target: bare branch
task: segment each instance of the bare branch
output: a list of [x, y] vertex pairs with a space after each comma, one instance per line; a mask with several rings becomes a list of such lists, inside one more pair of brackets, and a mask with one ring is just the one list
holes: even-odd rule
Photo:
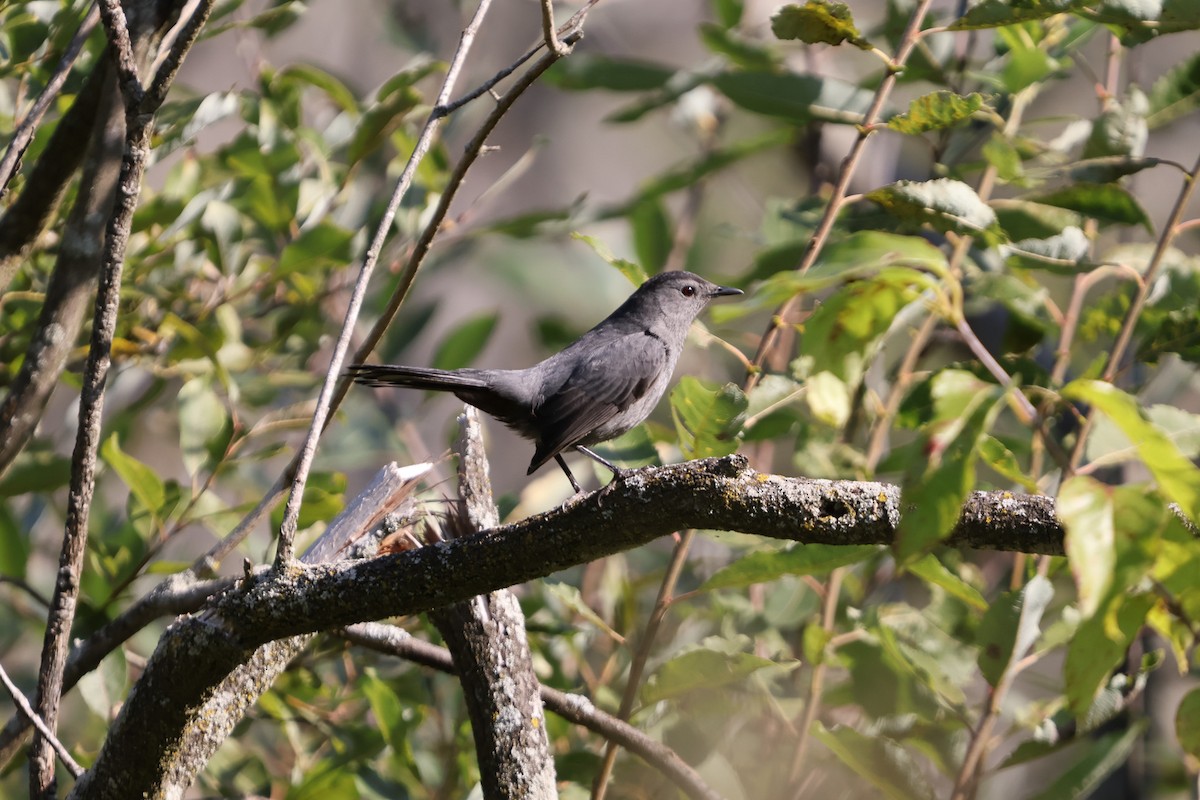
[[62, 762], [74, 777], [78, 778], [83, 772], [83, 768], [77, 763], [55, 735], [35, 712], [22, 692], [11, 680], [1, 664], [0, 667], [0, 679], [25, 718], [49, 741]]
[[[538, 682], [525, 632], [525, 620], [516, 596], [505, 588], [491, 593], [430, 611], [430, 618], [444, 638], [458, 670], [471, 725], [485, 798], [551, 798], [556, 796], [554, 763], [550, 750]], [[451, 521], [454, 536], [466, 536], [499, 524], [499, 512], [494, 503], [478, 410], [469, 407], [459, 418], [460, 434], [456, 447], [459, 454], [460, 504]]]
[[[98, 6], [92, 6], [79, 27], [43, 90], [30, 110], [13, 132], [9, 145], [0, 163], [0, 198], [4, 194], [20, 163], [22, 157], [32, 140], [37, 127], [45, 113], [58, 96], [75, 61], [99, 19]], [[0, 289], [5, 283], [0, 280]]]
[[337, 408], [344, 394], [345, 382], [335, 398], [335, 391], [360, 311], [366, 296], [368, 285], [397, 211], [410, 186], [418, 166], [431, 146], [442, 117], [436, 110], [447, 102], [480, 26], [492, 0], [481, 0], [474, 15], [461, 34], [458, 47], [452, 59], [433, 109], [426, 120], [370, 244], [351, 293], [341, 331], [333, 350], [308, 433], [299, 451], [291, 473], [291, 484], [279, 536], [275, 564], [280, 567], [292, 560], [295, 534], [304, 489], [316, 450], [318, 440], [332, 411]]
[[[59, 568], [48, 619], [38, 677], [37, 710], [51, 733], [56, 726], [71, 628], [73, 622], [86, 543], [104, 403], [104, 391], [111, 360], [111, 347], [116, 325], [125, 253], [149, 151], [155, 107], [144, 106], [125, 18], [116, 0], [102, 0], [101, 16], [116, 50], [116, 61], [127, 111], [125, 142], [114, 207], [106, 226], [103, 263], [96, 299], [91, 340], [81, 390], [76, 441], [72, 459], [69, 497]], [[54, 767], [50, 742], [45, 737], [35, 737], [30, 757], [30, 788], [32, 797], [56, 797]], [[202, 0], [194, 13], [203, 22], [214, 0]], [[178, 43], [180, 60], [192, 42]]]

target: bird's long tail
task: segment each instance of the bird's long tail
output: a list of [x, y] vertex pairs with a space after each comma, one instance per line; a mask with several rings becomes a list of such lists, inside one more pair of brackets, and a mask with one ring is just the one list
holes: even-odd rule
[[457, 370], [451, 371], [418, 367], [364, 364], [353, 364], [348, 367], [346, 372], [358, 383], [370, 386], [396, 386], [439, 391], [454, 391], [462, 389], [485, 389], [489, 386], [486, 381], [472, 370]]

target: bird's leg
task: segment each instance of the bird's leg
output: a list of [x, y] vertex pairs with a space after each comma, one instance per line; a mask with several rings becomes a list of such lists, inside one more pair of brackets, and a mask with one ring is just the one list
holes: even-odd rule
[[615, 480], [623, 480], [635, 470], [619, 467], [590, 449], [581, 445], [576, 445], [575, 449], [596, 461], [612, 472]]
[[580, 494], [583, 491], [565, 461], [560, 454], [555, 454], [554, 458], [561, 467], [571, 484], [576, 494]]

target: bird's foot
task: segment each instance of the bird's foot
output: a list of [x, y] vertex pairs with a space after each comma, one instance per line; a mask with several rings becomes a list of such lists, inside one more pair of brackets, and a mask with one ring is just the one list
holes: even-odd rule
[[617, 467], [614, 465], [607, 465], [612, 472], [613, 476], [609, 483], [600, 489], [597, 495], [597, 504], [602, 506], [604, 498], [613, 491], [617, 485], [625, 483], [637, 470], [628, 468]]

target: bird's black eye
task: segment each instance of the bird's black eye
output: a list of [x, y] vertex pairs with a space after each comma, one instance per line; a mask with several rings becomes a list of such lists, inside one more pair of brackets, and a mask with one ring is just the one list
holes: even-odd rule
[[686, 297], [692, 297], [696, 295], [697, 291], [696, 287], [693, 285], [684, 285], [680, 290], [682, 294]]

